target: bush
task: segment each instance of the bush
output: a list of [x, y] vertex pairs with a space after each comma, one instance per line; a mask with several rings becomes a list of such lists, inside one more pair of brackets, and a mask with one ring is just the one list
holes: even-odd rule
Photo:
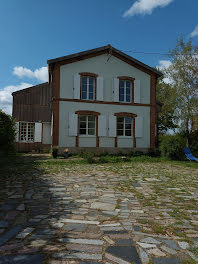
[[1, 110], [0, 111], [0, 150], [4, 153], [11, 153], [11, 152], [15, 153], [15, 148], [14, 143], [16, 134], [15, 129], [15, 123], [12, 117]]
[[88, 164], [93, 164], [95, 162], [94, 157], [94, 153], [90, 152], [87, 152], [85, 156], [86, 159]]
[[161, 135], [160, 138], [160, 147], [159, 147], [161, 154], [161, 156], [172, 160], [185, 160], [184, 149], [184, 148], [186, 145], [186, 140], [182, 135], [178, 134], [174, 135]]

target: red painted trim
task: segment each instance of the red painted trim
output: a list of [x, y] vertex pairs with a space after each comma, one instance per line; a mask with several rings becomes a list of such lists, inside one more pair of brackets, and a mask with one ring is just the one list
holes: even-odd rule
[[133, 120], [133, 148], [136, 148], [136, 143], [135, 130], [135, 117]]
[[82, 115], [93, 115], [97, 116], [101, 114], [98, 112], [93, 111], [89, 111], [85, 110], [86, 111], [82, 110], [79, 110], [75, 112], [75, 114]]
[[121, 117], [131, 117], [132, 118], [137, 117], [137, 115], [132, 113], [126, 112], [117, 112], [119, 113], [114, 113], [114, 116]]
[[93, 101], [87, 100], [75, 99], [59, 98], [53, 98], [54, 101], [59, 101], [74, 102], [88, 103], [99, 104], [104, 104], [119, 105], [123, 105], [127, 106], [125, 105], [138, 106], [144, 106], [148, 107], [152, 106], [149, 104], [133, 103], [116, 102], [102, 101]]

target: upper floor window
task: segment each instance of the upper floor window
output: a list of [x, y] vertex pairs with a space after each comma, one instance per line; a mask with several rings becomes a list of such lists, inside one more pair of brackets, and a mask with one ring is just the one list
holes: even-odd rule
[[34, 142], [34, 135], [35, 127], [35, 123], [31, 123], [21, 122], [20, 125], [20, 141], [25, 142]]
[[132, 136], [132, 118], [130, 117], [117, 117], [117, 136]]
[[131, 102], [131, 98], [132, 86], [132, 82], [129, 80], [120, 80], [119, 91], [120, 102]]
[[81, 76], [81, 99], [88, 100], [94, 100], [95, 98], [95, 92], [96, 82], [96, 78], [88, 76]]
[[92, 115], [80, 115], [79, 118], [79, 135], [95, 135], [96, 133], [96, 116]]

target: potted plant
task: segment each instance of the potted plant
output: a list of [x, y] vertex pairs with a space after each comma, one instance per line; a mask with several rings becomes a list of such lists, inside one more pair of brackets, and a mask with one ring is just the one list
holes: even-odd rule
[[57, 158], [58, 154], [58, 146], [53, 146], [52, 149], [52, 156], [53, 158]]
[[66, 148], [63, 153], [64, 158], [67, 159], [69, 156], [69, 152], [68, 148]]

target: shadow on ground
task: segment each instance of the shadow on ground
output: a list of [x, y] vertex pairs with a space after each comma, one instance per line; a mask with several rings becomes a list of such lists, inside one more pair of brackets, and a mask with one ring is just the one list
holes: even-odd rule
[[51, 179], [49, 175], [45, 175], [45, 171], [38, 168], [38, 164], [36, 161], [47, 159], [47, 156], [39, 155], [34, 156], [30, 155], [26, 155], [17, 158], [9, 157], [2, 157], [0, 163], [0, 263], [4, 264], [7, 263], [43, 263], [47, 253], [52, 251], [58, 251], [57, 240], [62, 236], [67, 237], [67, 231], [62, 230], [61, 232], [57, 230], [61, 225], [58, 221], [62, 218], [67, 218], [71, 209], [75, 209], [76, 205], [70, 203], [71, 197], [67, 194], [66, 187], [55, 181], [55, 178]]

